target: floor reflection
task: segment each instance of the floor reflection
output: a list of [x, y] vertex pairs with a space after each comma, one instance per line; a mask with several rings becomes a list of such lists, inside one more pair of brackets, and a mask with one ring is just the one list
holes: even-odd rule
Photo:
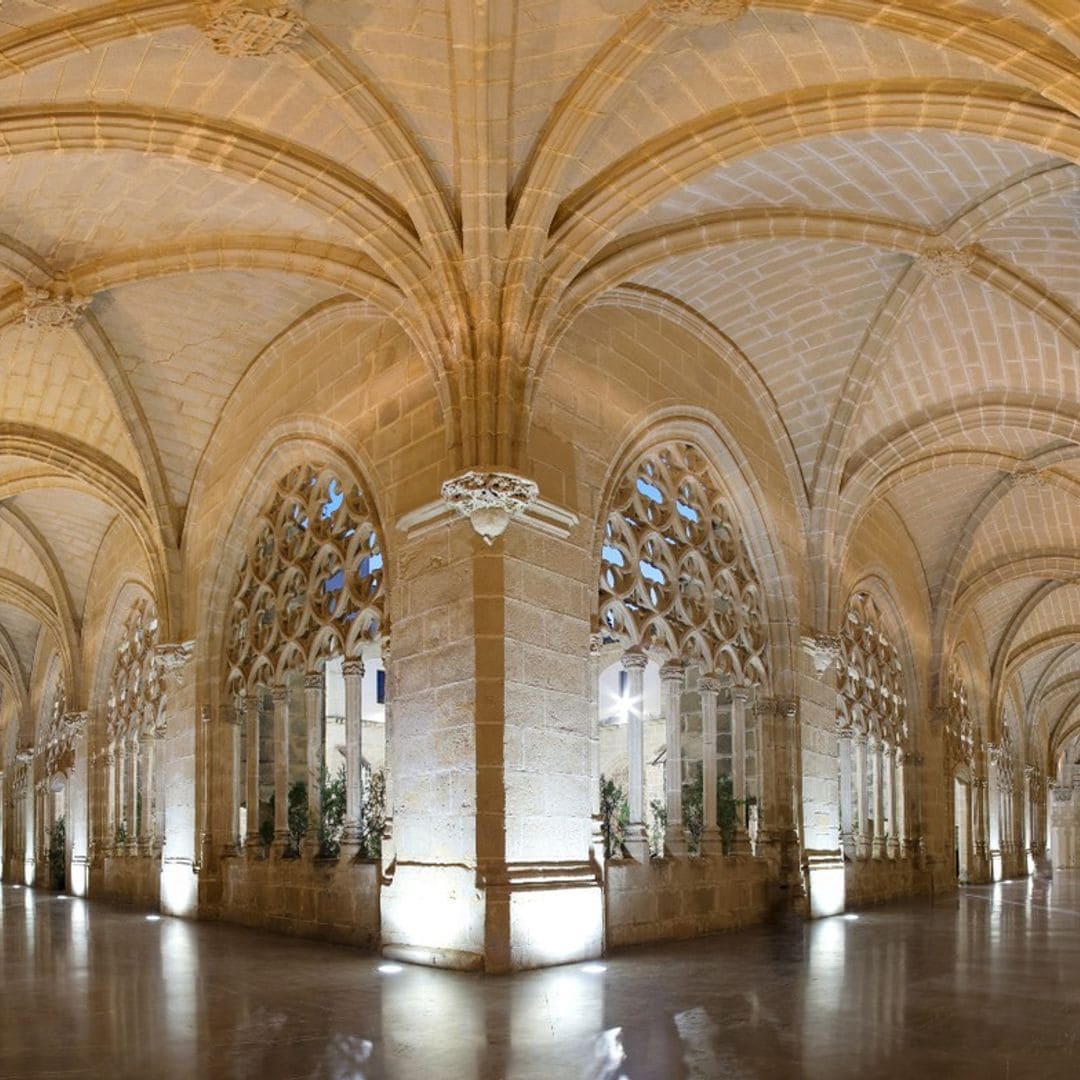
[[0, 893], [0, 1077], [278, 1078], [289, 1077], [425, 1080], [520, 1078], [614, 1080], [880, 1076], [1075, 1077], [1080, 1066], [1072, 1029], [1080, 1002], [1080, 876], [999, 884], [930, 903], [911, 903], [807, 924], [797, 921], [663, 948], [631, 950], [597, 963], [494, 979], [392, 964], [347, 949], [311, 944], [215, 924], [147, 918], [104, 905], [6, 886]]

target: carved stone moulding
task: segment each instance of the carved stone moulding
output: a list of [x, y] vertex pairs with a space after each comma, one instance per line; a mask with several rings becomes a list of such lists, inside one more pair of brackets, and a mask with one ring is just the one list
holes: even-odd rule
[[56, 283], [46, 287], [26, 285], [23, 290], [23, 318], [26, 325], [33, 328], [63, 329], [75, 325], [91, 301], [91, 298], [77, 295], [62, 284]]
[[724, 23], [740, 18], [749, 8], [751, 0], [653, 0], [652, 10], [660, 18], [679, 25], [692, 26], [703, 26]]
[[945, 279], [969, 270], [975, 261], [975, 249], [971, 247], [958, 248], [947, 245], [931, 245], [922, 250], [918, 257], [919, 266], [929, 276], [936, 279]]
[[468, 519], [475, 530], [488, 545], [504, 532], [512, 519], [521, 516], [538, 497], [539, 489], [535, 482], [512, 473], [469, 471], [442, 484], [441, 493], [443, 501], [460, 515]]
[[299, 42], [307, 27], [307, 22], [296, 10], [286, 5], [258, 0], [217, 0], [206, 5], [204, 32], [212, 48], [219, 54], [232, 57], [263, 57], [287, 51]]

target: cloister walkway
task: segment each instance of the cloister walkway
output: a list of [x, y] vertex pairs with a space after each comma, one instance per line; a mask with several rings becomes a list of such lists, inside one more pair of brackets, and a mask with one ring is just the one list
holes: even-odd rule
[[595, 965], [576, 965], [504, 977], [483, 977], [387, 963], [368, 954], [215, 924], [168, 919], [7, 885], [0, 892], [0, 1077], [219, 1078], [345, 1077], [456, 1080], [478, 1078], [624, 1080], [784, 1077], [1052, 1078], [1080, 1076], [1080, 877], [1060, 876], [964, 889], [959, 897], [899, 904], [808, 924], [796, 921], [692, 942], [623, 952]]

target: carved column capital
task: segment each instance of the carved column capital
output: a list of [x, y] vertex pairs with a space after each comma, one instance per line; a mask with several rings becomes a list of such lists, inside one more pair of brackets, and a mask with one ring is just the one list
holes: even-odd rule
[[749, 8], [751, 0], [653, 0], [652, 11], [659, 18], [678, 25], [693, 26], [713, 25], [732, 21], [741, 17]]
[[303, 683], [305, 692], [309, 692], [323, 689], [324, 683], [323, 673], [319, 671], [316, 672], [308, 672], [304, 674]]
[[604, 644], [604, 637], [602, 633], [596, 632], [590, 634], [589, 645], [589, 654], [594, 656], [600, 653]]
[[705, 693], [714, 694], [718, 696], [725, 687], [725, 683], [718, 677], [710, 674], [701, 676], [698, 683], [698, 688], [701, 693]]
[[789, 698], [763, 697], [757, 700], [753, 707], [753, 715], [777, 718], [793, 718], [797, 711], [797, 703], [795, 699]]
[[660, 668], [660, 677], [661, 681], [670, 681], [682, 684], [685, 679], [685, 665], [680, 660], [669, 660]]
[[360, 658], [344, 661], [342, 666], [343, 676], [347, 678], [361, 678], [364, 674], [366, 669], [363, 660]]
[[288, 698], [288, 689], [286, 685], [278, 683], [271, 687], [271, 697], [275, 707], [286, 702]]
[[643, 669], [647, 666], [648, 658], [644, 650], [639, 646], [632, 646], [623, 653], [621, 660], [622, 667], [627, 670]]
[[471, 522], [473, 528], [488, 545], [504, 532], [512, 519], [520, 516], [539, 497], [539, 489], [536, 483], [518, 475], [506, 472], [467, 471], [460, 476], [447, 481], [442, 486], [440, 494], [445, 504]]

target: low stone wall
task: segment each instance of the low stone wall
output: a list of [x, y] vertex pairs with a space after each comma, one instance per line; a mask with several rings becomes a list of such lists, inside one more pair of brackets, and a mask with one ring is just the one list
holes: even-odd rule
[[[905, 858], [859, 859], [845, 862], [845, 904], [847, 908], [855, 908], [913, 895], [924, 895], [930, 891], [930, 873], [916, 866], [917, 860], [910, 856]], [[958, 887], [950, 866], [947, 873], [941, 871], [934, 880], [938, 892]]]
[[161, 865], [159, 856], [143, 855], [106, 855], [91, 866], [89, 881], [89, 896], [94, 899], [103, 899], [121, 903], [145, 910], [158, 910], [160, 906], [160, 885]]
[[690, 938], [763, 921], [770, 912], [769, 866], [765, 861], [748, 856], [651, 859], [643, 864], [631, 859], [609, 859], [605, 870], [606, 942], [607, 948], [658, 941]]
[[308, 938], [367, 948], [378, 948], [380, 920], [379, 901], [379, 863], [365, 861], [251, 858], [225, 858], [221, 863], [222, 889], [220, 908], [202, 914], [252, 927]]

